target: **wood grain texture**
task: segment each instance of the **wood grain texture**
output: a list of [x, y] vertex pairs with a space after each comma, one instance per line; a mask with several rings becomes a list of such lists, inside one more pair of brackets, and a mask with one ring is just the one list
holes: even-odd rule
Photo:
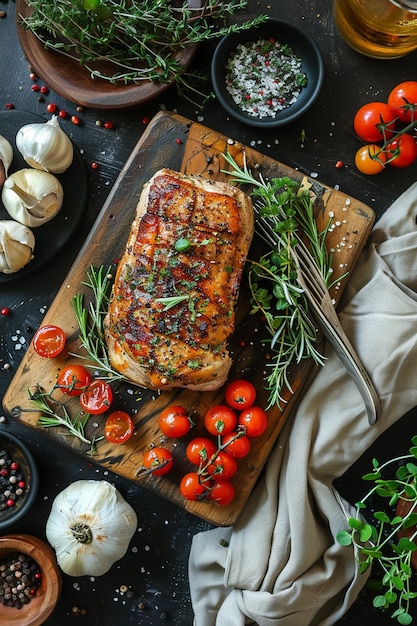
[[[245, 150], [248, 167], [254, 167], [265, 176], [288, 176], [300, 180], [304, 177], [294, 170], [201, 125], [169, 112], [160, 112], [151, 122], [122, 170], [87, 239], [43, 321], [57, 324], [65, 330], [68, 340], [66, 352], [55, 360], [43, 359], [29, 348], [3, 400], [5, 411], [37, 429], [38, 414], [29, 411], [28, 389], [38, 383], [47, 390], [51, 389], [62, 364], [75, 359], [69, 353], [78, 351], [77, 324], [69, 300], [82, 289], [82, 283], [90, 266], [110, 265], [122, 255], [143, 184], [162, 166], [219, 180], [229, 178], [221, 171], [226, 168], [222, 155], [227, 147], [239, 162]], [[269, 410], [269, 427], [262, 437], [252, 440], [251, 453], [239, 462], [239, 470], [235, 481], [236, 497], [233, 503], [224, 507], [202, 502], [185, 502], [179, 492], [178, 485], [181, 476], [192, 468], [184, 459], [186, 445], [190, 438], [203, 432], [201, 424], [205, 412], [211, 405], [223, 403], [223, 389], [213, 392], [194, 392], [180, 389], [159, 394], [124, 384], [115, 387], [114, 407], [127, 410], [134, 415], [135, 434], [125, 445], [114, 445], [102, 440], [98, 442], [94, 461], [116, 473], [140, 484], [215, 525], [231, 525], [237, 520], [286, 419], [299, 398], [312, 366], [311, 361], [304, 361], [290, 373], [294, 394], [287, 393], [287, 401], [282, 411], [276, 406]], [[374, 222], [374, 212], [362, 203], [311, 179], [321, 196], [316, 220], [324, 225], [330, 210], [334, 215], [335, 228], [328, 234], [328, 245], [334, 252], [335, 276], [352, 270]], [[257, 405], [266, 406], [268, 394], [264, 387], [264, 378], [269, 357], [264, 328], [257, 317], [249, 315], [249, 292], [244, 278], [236, 316], [236, 329], [229, 346], [234, 361], [228, 380], [244, 377], [253, 381], [258, 390]], [[164, 440], [158, 429], [157, 418], [160, 411], [169, 404], [181, 404], [191, 411], [196, 425], [189, 436], [180, 441]], [[162, 442], [174, 452], [175, 468], [167, 477], [136, 477], [145, 450]], [[42, 431], [48, 436], [86, 456], [89, 447], [55, 428]], [[89, 419], [87, 435], [91, 437], [103, 435], [104, 416]], [[68, 409], [74, 416], [78, 401], [65, 396]], [[335, 300], [339, 299], [343, 289], [344, 283], [334, 293]], [[252, 255], [260, 244], [255, 240]]]

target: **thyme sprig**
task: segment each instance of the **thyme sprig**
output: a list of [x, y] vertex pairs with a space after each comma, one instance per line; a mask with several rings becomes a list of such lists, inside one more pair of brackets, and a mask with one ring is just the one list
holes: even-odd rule
[[300, 230], [307, 238], [310, 249], [326, 284], [329, 288], [332, 271], [331, 258], [325, 244], [325, 239], [331, 224], [331, 219], [322, 231], [318, 230], [314, 214], [314, 203], [308, 190], [302, 189], [299, 183], [287, 177], [264, 179], [261, 173], [256, 178], [249, 169], [244, 155], [242, 168], [238, 165], [230, 153], [222, 155], [232, 169], [223, 171], [230, 175], [233, 182], [246, 187], [251, 198], [260, 208], [256, 218], [273, 231], [274, 246], [257, 261], [251, 261], [249, 272], [249, 283], [251, 294], [252, 314], [261, 313], [272, 336], [270, 345], [274, 357], [266, 364], [270, 371], [266, 378], [266, 382], [269, 393], [269, 407], [275, 404], [279, 406], [284, 402], [284, 388], [292, 392], [290, 377], [291, 366], [311, 357], [317, 365], [324, 365], [324, 359], [317, 347], [318, 336], [315, 326], [310, 322], [309, 306], [303, 290], [298, 283], [296, 267], [291, 250], [297, 243]]
[[[226, 25], [226, 18], [247, 6], [247, 0], [230, 0], [223, 2], [216, 0], [205, 0], [200, 7], [191, 7], [187, 0], [176, 2], [164, 0], [66, 0], [26, 0], [32, 14], [23, 19], [23, 26], [28, 29], [48, 48], [77, 61], [89, 71], [92, 77], [116, 83], [140, 83], [146, 80], [157, 82], [179, 82], [184, 87], [184, 67], [176, 54], [187, 46], [221, 37], [227, 34], [255, 26], [267, 20], [267, 15], [261, 15], [240, 24]], [[105, 61], [112, 63], [112, 70], [104, 69], [96, 64]], [[196, 79], [201, 80], [201, 73], [196, 71]], [[192, 78], [192, 72], [188, 72], [188, 78]]]
[[[362, 477], [364, 481], [372, 482], [373, 486], [356, 505], [356, 515], [348, 519], [349, 530], [342, 530], [337, 535], [338, 542], [344, 546], [354, 546], [357, 551], [359, 572], [363, 573], [369, 569], [375, 561], [382, 568], [381, 591], [373, 598], [373, 605], [383, 610], [392, 609], [396, 606], [391, 617], [403, 626], [411, 624], [413, 620], [410, 610], [410, 600], [417, 598], [417, 591], [411, 590], [411, 584], [414, 577], [412, 566], [412, 559], [417, 550], [417, 436], [413, 436], [409, 454], [392, 458], [381, 464], [373, 458], [373, 470]], [[368, 501], [372, 512], [373, 521], [365, 520], [364, 514]], [[381, 497], [387, 506], [381, 510], [375, 502], [376, 497]], [[408, 503], [404, 514], [396, 506], [402, 502]], [[390, 467], [396, 468], [394, 477], [386, 473]], [[393, 514], [385, 509], [396, 508]]]
[[37, 384], [35, 391], [29, 390], [29, 398], [32, 402], [36, 410], [40, 412], [39, 425], [45, 428], [61, 426], [66, 428], [70, 434], [85, 443], [91, 445], [92, 441], [85, 437], [85, 426], [90, 415], [81, 411], [72, 419], [69, 414], [64, 404], [56, 400], [52, 396], [52, 392], [44, 392], [41, 387]]
[[92, 297], [86, 307], [83, 293], [78, 293], [72, 298], [71, 302], [80, 330], [79, 334], [81, 345], [85, 350], [87, 355], [72, 352], [72, 355], [86, 361], [86, 366], [95, 368], [103, 380], [128, 380], [120, 373], [111, 367], [106, 346], [104, 330], [104, 319], [107, 315], [112, 286], [113, 277], [110, 267], [99, 266], [98, 270], [91, 266], [87, 273], [87, 280], [81, 283], [92, 291]]

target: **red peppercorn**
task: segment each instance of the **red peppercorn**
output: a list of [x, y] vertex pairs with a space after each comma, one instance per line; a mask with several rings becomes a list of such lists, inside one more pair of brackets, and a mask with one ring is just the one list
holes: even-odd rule
[[0, 470], [0, 476], [2, 476], [7, 477], [8, 475], [8, 470], [4, 468]]
[[7, 500], [6, 503], [8, 507], [13, 507], [15, 503], [15, 501], [11, 498]]
[[10, 465], [10, 469], [15, 470], [19, 469], [18, 468], [18, 463], [16, 462], [12, 462]]
[[49, 92], [49, 91], [48, 87], [44, 86], [41, 86], [40, 91], [43, 94], [48, 94]]
[[18, 486], [21, 490], [22, 489], [24, 488], [26, 483], [24, 483], [26, 482], [22, 480], [18, 482]]
[[37, 76], [34, 72], [31, 72], [29, 76], [32, 81], [36, 81], [38, 77]]
[[144, 117], [142, 120], [142, 122], [145, 126], [146, 125], [149, 123], [149, 119], [148, 117]]
[[335, 165], [335, 167], [339, 169], [343, 167], [344, 166], [344, 162], [340, 160], [338, 160]]
[[183, 143], [181, 139], [179, 138], [177, 138], [176, 141], [177, 144], [182, 144]]
[[35, 84], [33, 86], [32, 84], [31, 90], [35, 92], [39, 92], [40, 90], [40, 89], [39, 85]]
[[105, 121], [103, 125], [105, 129], [113, 129], [113, 122], [109, 121]]
[[63, 119], [65, 119], [67, 116], [68, 115], [66, 111], [64, 110], [60, 110], [59, 113], [59, 117]]
[[91, 168], [95, 170], [98, 169], [99, 165], [98, 167], [98, 163], [94, 162], [91, 164]]
[[76, 125], [79, 125], [80, 123], [81, 122], [79, 117], [74, 115], [71, 118], [71, 122]]
[[36, 572], [35, 575], [35, 579], [37, 579], [38, 580], [42, 578], [42, 576], [41, 572]]
[[47, 106], [47, 111], [50, 113], [54, 113], [56, 112], [58, 107], [57, 106], [55, 103], [49, 103]]
[[1, 315], [6, 316], [8, 316], [10, 313], [10, 309], [7, 307], [3, 307], [1, 310]]
[[10, 103], [7, 103], [6, 105], [6, 109], [10, 110], [14, 109], [14, 104]]

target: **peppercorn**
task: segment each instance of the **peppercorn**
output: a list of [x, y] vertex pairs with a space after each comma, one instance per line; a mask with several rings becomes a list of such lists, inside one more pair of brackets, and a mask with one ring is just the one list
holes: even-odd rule
[[7, 558], [0, 562], [0, 603], [7, 606], [20, 609], [34, 597], [41, 583], [42, 574], [38, 565], [32, 558], [27, 555], [16, 552], [7, 555]]

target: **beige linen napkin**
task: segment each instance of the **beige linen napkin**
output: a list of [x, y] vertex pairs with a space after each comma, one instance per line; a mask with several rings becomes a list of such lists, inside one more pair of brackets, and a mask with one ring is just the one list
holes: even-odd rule
[[414, 183], [387, 211], [372, 230], [367, 249], [363, 252], [346, 288], [340, 318], [345, 329], [374, 382], [380, 396], [382, 413], [376, 425], [369, 426], [362, 400], [353, 382], [331, 347], [326, 348], [328, 360], [313, 381], [291, 420], [286, 423], [268, 460], [265, 469], [236, 525], [232, 528], [217, 528], [194, 536], [189, 561], [189, 579], [196, 626], [240, 626], [251, 624], [262, 626], [323, 626], [333, 624], [340, 619], [354, 601], [366, 581], [366, 576], [358, 575], [352, 548], [340, 547], [335, 538], [353, 512], [353, 507], [342, 499], [333, 486], [333, 482], [351, 466], [382, 432], [417, 404], [417, 183]]

